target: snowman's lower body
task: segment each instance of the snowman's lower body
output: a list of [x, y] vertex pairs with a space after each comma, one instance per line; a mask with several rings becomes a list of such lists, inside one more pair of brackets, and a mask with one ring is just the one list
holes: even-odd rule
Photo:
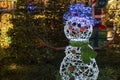
[[77, 47], [67, 46], [65, 51], [66, 55], [63, 60], [60, 67], [60, 74], [62, 78], [62, 80], [97, 80], [97, 79], [99, 72], [98, 67], [94, 58], [91, 58], [91, 60], [89, 64], [85, 64], [82, 60], [81, 57], [81, 53], [80, 48]]

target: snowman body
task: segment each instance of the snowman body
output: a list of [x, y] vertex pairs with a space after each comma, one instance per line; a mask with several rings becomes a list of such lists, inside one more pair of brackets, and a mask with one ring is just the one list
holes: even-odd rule
[[[90, 62], [86, 64], [86, 62], [85, 64], [81, 57], [82, 52], [81, 50], [82, 46], [83, 46], [85, 45], [78, 46], [80, 47], [76, 46], [74, 46], [70, 45], [66, 47], [65, 52], [66, 55], [63, 60], [60, 67], [60, 74], [62, 78], [62, 80], [97, 80], [98, 74], [99, 72], [98, 67], [96, 63], [95, 58], [88, 57], [90, 58]], [[80, 44], [84, 42], [89, 42], [89, 39], [92, 33], [92, 28], [93, 30], [91, 23], [90, 25], [90, 21], [83, 17], [74, 17], [72, 18], [67, 21], [66, 20], [66, 24], [64, 28], [64, 32], [67, 38], [71, 41], [75, 42], [79, 42]], [[92, 48], [88, 43], [87, 45], [88, 47], [92, 49]]]

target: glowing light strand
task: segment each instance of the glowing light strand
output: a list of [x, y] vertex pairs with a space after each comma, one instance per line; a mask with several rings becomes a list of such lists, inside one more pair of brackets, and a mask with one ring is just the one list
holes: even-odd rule
[[76, 4], [71, 4], [69, 7], [69, 11], [64, 14], [63, 16], [63, 20], [66, 21], [67, 21], [73, 17], [77, 16], [83, 18], [81, 17], [88, 19], [90, 21], [91, 25], [95, 26], [94, 25], [99, 23], [102, 21], [99, 21], [92, 17], [92, 8], [83, 4], [78, 3]]

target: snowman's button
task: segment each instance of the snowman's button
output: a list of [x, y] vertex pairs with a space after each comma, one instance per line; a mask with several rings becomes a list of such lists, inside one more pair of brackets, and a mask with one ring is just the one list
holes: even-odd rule
[[74, 71], [74, 66], [70, 66], [68, 69], [72, 72]]
[[76, 78], [72, 77], [68, 80], [76, 80], [74, 79]]
[[75, 50], [71, 50], [71, 53], [74, 54], [77, 52]]

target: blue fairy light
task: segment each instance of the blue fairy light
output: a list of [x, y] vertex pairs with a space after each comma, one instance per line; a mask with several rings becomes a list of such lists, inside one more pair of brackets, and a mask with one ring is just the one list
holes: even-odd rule
[[36, 7], [34, 5], [31, 5], [27, 6], [27, 11], [31, 11], [30, 12], [34, 11]]
[[64, 21], [66, 21], [70, 19], [72, 17], [70, 13], [69, 12], [65, 12], [67, 13], [64, 13], [63, 18]]
[[90, 7], [86, 7], [84, 11], [84, 12], [87, 16], [91, 16], [92, 14], [92, 9]]
[[92, 8], [88, 6], [83, 5], [85, 4], [80, 4], [78, 3], [76, 4], [71, 4], [69, 7], [69, 12], [66, 12], [63, 16], [64, 21], [66, 21], [73, 17], [75, 17], [75, 16], [87, 18], [89, 20], [90, 20], [91, 25], [95, 26], [93, 25], [97, 24], [101, 22], [92, 17]]

